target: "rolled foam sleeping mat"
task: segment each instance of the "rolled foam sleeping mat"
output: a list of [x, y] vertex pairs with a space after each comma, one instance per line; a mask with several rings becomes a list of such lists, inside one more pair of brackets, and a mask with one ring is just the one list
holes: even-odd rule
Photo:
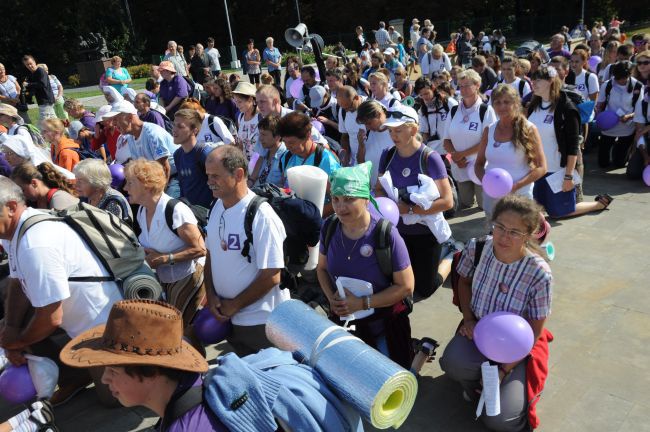
[[399, 428], [407, 418], [414, 404], [417, 392], [417, 381], [414, 375], [345, 330], [327, 319], [299, 300], [290, 300], [282, 303], [273, 310], [266, 323], [266, 334], [270, 341], [280, 349], [293, 352], [303, 361], [310, 364], [320, 373], [329, 386], [339, 397], [347, 402], [375, 427], [380, 429]]
[[163, 290], [153, 270], [145, 263], [144, 263], [137, 271], [126, 277], [122, 283], [123, 292], [125, 299], [161, 300]]

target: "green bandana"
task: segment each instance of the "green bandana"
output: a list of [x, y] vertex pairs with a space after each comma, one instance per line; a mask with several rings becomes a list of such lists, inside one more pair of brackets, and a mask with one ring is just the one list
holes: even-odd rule
[[377, 205], [374, 199], [370, 194], [371, 186], [370, 181], [372, 166], [372, 162], [369, 161], [356, 166], [340, 168], [330, 175], [330, 192], [332, 196], [345, 196], [369, 199], [377, 209]]

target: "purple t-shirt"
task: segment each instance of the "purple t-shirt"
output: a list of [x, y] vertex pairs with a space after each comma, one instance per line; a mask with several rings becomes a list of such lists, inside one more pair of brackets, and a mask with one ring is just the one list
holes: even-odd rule
[[139, 115], [140, 119], [144, 122], [154, 123], [163, 128], [165, 128], [165, 123], [162, 114], [155, 110], [151, 109], [144, 115]]
[[[189, 94], [189, 85], [182, 76], [176, 74], [171, 81], [163, 80], [160, 84], [159, 99], [164, 101], [164, 105], [169, 104], [176, 97], [187, 98]], [[180, 103], [167, 112], [167, 116], [171, 119], [180, 106]]]
[[[376, 245], [374, 230], [379, 218], [371, 213], [371, 220], [368, 230], [358, 241], [349, 239], [343, 234], [340, 222], [331, 238], [327, 253], [328, 267], [328, 272], [333, 282], [339, 277], [343, 276], [363, 280], [372, 284], [374, 293], [377, 293], [389, 287], [392, 282], [382, 272], [374, 252]], [[402, 271], [410, 265], [408, 251], [402, 238], [394, 226], [391, 231], [392, 264], [394, 272]], [[322, 226], [320, 242], [320, 253], [324, 254], [324, 238], [326, 230], [326, 225]]]
[[[409, 157], [405, 158], [401, 157], [396, 150], [388, 168], [393, 182], [393, 186], [399, 189], [405, 188], [409, 186], [418, 185], [418, 174], [420, 174], [420, 160], [424, 145], [423, 143], [419, 150]], [[426, 164], [428, 172], [426, 174], [431, 178], [435, 180], [443, 179], [447, 178], [446, 168], [441, 157], [436, 151], [432, 151], [429, 155], [428, 160]], [[400, 217], [398, 228], [400, 234], [432, 234], [427, 226], [422, 224], [404, 225]], [[387, 149], [382, 154], [379, 165], [379, 174], [381, 175], [385, 172]]]
[[547, 51], [550, 59], [557, 56], [561, 56], [567, 59], [568, 60], [570, 60], [571, 56], [570, 52], [563, 49], [557, 51], [553, 51], [549, 49]]
[[95, 116], [92, 112], [88, 111], [84, 111], [84, 112], [79, 120], [83, 125], [85, 127], [91, 130], [92, 131], [94, 131], [96, 120]]
[[206, 101], [205, 108], [208, 113], [212, 115], [219, 116], [231, 119], [232, 121], [236, 123], [239, 115], [239, 111], [236, 106], [233, 100], [226, 100], [220, 104], [216, 98], [210, 98]]
[[[170, 425], [166, 432], [182, 432], [207, 431], [228, 432], [228, 430], [219, 420], [207, 405], [203, 404], [199, 404], [187, 412]], [[203, 386], [203, 379], [201, 375], [197, 374], [189, 373], [182, 378], [173, 397], [191, 387]]]

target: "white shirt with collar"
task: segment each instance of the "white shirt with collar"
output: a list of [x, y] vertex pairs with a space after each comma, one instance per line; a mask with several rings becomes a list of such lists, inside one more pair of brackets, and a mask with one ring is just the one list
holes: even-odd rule
[[40, 222], [26, 231], [18, 246], [16, 240], [21, 226], [28, 217], [43, 213], [28, 207], [21, 216], [9, 248], [10, 276], [19, 280], [23, 290], [33, 307], [39, 308], [58, 302], [62, 302], [63, 315], [61, 327], [72, 338], [91, 328], [106, 322], [112, 305], [123, 298], [115, 282], [69, 282], [67, 278], [75, 276], [109, 276], [107, 272], [90, 249], [73, 229], [63, 222], [51, 221]]

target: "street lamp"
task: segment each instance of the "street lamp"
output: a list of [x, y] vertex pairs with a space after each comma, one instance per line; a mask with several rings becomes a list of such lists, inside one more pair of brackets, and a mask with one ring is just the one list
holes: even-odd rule
[[231, 60], [230, 67], [234, 69], [237, 69], [241, 67], [239, 60], [238, 62], [236, 47], [235, 47], [231, 29], [231, 24], [230, 24], [227, 0], [224, 0], [225, 13], [226, 17], [228, 30], [231, 44], [230, 49], [231, 56]]

